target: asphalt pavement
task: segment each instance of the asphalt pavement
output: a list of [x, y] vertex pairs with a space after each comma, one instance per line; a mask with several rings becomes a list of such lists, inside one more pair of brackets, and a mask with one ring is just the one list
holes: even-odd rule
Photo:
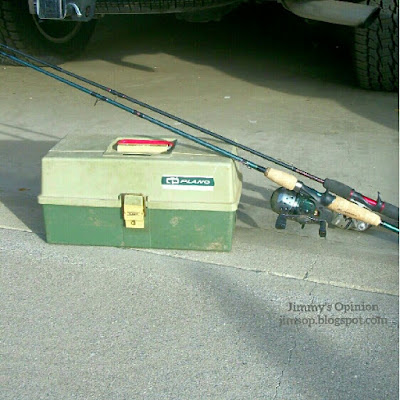
[[[276, 215], [270, 209], [269, 198], [276, 187], [261, 174], [243, 167], [243, 188], [231, 253], [51, 245], [46, 243], [42, 211], [36, 200], [40, 192], [41, 158], [66, 134], [160, 135], [161, 129], [28, 69], [14, 66], [0, 66], [0, 261], [2, 269], [1, 399], [352, 399], [398, 399], [398, 236], [379, 227], [360, 232], [330, 228], [326, 240], [318, 237], [318, 225], [302, 226], [290, 221], [285, 231], [274, 230]], [[61, 65], [67, 69], [194, 122], [324, 178], [338, 179], [372, 198], [379, 192], [384, 200], [399, 204], [398, 132], [398, 95], [360, 90], [354, 82], [349, 54], [334, 32], [309, 26], [279, 9], [270, 15], [253, 15], [244, 8], [219, 23], [193, 25], [169, 16], [146, 16], [106, 17], [99, 21], [96, 33], [82, 58]]]

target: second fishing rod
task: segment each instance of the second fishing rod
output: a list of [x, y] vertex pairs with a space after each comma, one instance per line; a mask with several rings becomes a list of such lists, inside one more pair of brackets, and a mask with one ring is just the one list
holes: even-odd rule
[[378, 191], [378, 198], [375, 200], [366, 196], [347, 185], [339, 181], [328, 178], [324, 179], [305, 171], [285, 162], [260, 152], [243, 144], [237, 142], [184, 119], [174, 115], [113, 89], [101, 84], [64, 69], [58, 66], [44, 61], [18, 50], [12, 48], [1, 43], [0, 46], [7, 50], [55, 70], [66, 75], [100, 89], [106, 92], [150, 110], [206, 134], [218, 139], [268, 161], [306, 177], [323, 185], [325, 189], [346, 199], [355, 201], [372, 210], [397, 221], [399, 220], [399, 208], [382, 200]]
[[[40, 67], [0, 50], [0, 55], [18, 64], [28, 67], [56, 80], [118, 108], [197, 143], [219, 154], [240, 162], [250, 168], [262, 173], [269, 179], [282, 187], [278, 191], [274, 209], [279, 215], [276, 225], [277, 229], [284, 229], [286, 225], [286, 219], [293, 218], [303, 226], [309, 222], [316, 222], [320, 224], [320, 236], [326, 236], [326, 225], [331, 221], [335, 215], [342, 215], [347, 217], [351, 220], [362, 221], [369, 225], [382, 227], [398, 234], [399, 230], [397, 226], [382, 220], [378, 215], [365, 208], [338, 196], [334, 196], [330, 192], [321, 193], [305, 185], [294, 176], [278, 170], [264, 167], [196, 137], [116, 101], [60, 76], [47, 71]], [[296, 199], [294, 203], [289, 199]]]

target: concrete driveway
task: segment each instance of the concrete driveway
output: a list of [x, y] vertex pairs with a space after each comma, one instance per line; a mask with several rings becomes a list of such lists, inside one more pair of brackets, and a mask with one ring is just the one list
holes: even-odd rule
[[[0, 66], [0, 262], [2, 266], [2, 399], [398, 399], [398, 235], [374, 227], [363, 233], [330, 228], [327, 239], [319, 239], [317, 226], [302, 227], [292, 222], [285, 231], [274, 230], [275, 214], [270, 210], [269, 199], [275, 186], [256, 171], [243, 170], [244, 184], [232, 251], [228, 253], [125, 249], [47, 245], [41, 211], [36, 201], [40, 190], [40, 160], [66, 134], [163, 134], [157, 127], [108, 106], [26, 68]], [[384, 200], [398, 205], [398, 105], [395, 93], [374, 93], [358, 89], [353, 80], [349, 57], [340, 42], [324, 29], [311, 28], [289, 14], [270, 6], [253, 12], [245, 7], [219, 23], [192, 25], [168, 16], [103, 18], [84, 56], [62, 67], [109, 86], [325, 178], [339, 179], [373, 198], [379, 189]]]

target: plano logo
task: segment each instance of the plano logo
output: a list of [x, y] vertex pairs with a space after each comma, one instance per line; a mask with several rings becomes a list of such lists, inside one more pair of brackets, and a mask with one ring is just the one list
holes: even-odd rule
[[210, 177], [179, 176], [170, 175], [168, 176], [163, 176], [161, 180], [162, 187], [165, 189], [180, 190], [189, 190], [212, 191], [215, 185], [214, 178]]

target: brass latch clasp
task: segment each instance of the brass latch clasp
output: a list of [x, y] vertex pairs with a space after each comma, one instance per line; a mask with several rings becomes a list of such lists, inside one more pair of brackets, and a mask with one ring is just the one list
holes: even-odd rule
[[145, 199], [143, 195], [133, 194], [125, 194], [123, 197], [123, 216], [126, 228], [140, 229], [144, 229], [145, 209]]

